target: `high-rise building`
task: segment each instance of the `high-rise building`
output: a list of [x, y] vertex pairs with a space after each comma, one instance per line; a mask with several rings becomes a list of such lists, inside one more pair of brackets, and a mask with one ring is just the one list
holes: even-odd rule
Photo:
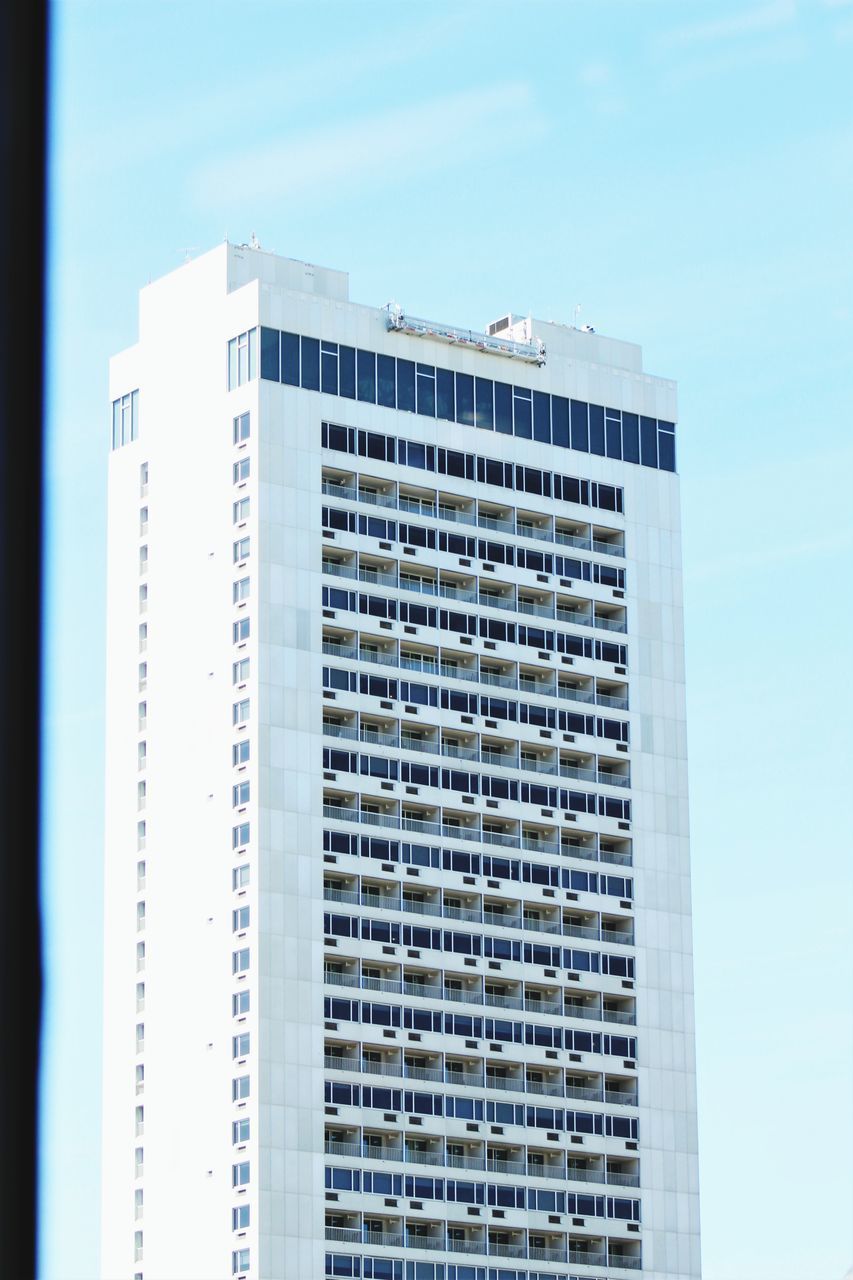
[[682, 616], [674, 383], [645, 374], [637, 345], [509, 314], [478, 333], [348, 301], [347, 275], [227, 243], [141, 290], [139, 342], [111, 362], [103, 1259], [107, 1280], [567, 1280], [696, 1280], [699, 1260]]

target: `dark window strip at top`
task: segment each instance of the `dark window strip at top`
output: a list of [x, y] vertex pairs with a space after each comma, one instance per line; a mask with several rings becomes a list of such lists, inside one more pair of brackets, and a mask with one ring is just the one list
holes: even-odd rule
[[488, 379], [288, 332], [261, 327], [261, 378], [478, 428], [672, 472], [676, 471], [675, 446], [675, 423]]
[[321, 429], [321, 447], [357, 456], [471, 480], [520, 493], [551, 498], [610, 511], [624, 512], [623, 488], [473, 454], [408, 440], [404, 438], [323, 422]]

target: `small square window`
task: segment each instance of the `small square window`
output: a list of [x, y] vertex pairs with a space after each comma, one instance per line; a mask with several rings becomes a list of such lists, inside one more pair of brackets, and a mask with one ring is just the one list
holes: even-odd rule
[[233, 419], [233, 439], [235, 444], [241, 443], [249, 439], [250, 435], [250, 414], [247, 412], [238, 416]]
[[239, 459], [233, 465], [233, 483], [241, 483], [247, 481], [250, 476], [250, 458], [247, 456]]
[[250, 594], [250, 580], [247, 576], [233, 583], [233, 593], [232, 598], [234, 603], [238, 603], [247, 600]]
[[244, 989], [232, 995], [232, 1016], [236, 1017], [246, 1015], [250, 1010], [250, 994], [249, 990]]

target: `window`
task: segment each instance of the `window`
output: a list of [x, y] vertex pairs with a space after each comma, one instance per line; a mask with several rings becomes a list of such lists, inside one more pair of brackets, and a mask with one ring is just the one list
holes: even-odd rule
[[250, 512], [250, 497], [245, 497], [233, 503], [233, 523], [239, 523], [245, 521], [249, 518]]
[[145, 497], [148, 491], [149, 475], [149, 466], [148, 462], [145, 462], [140, 465], [140, 496]]
[[232, 829], [232, 847], [235, 848], [248, 844], [250, 833], [250, 823], [242, 823]]
[[233, 603], [238, 603], [247, 600], [250, 594], [250, 580], [247, 576], [233, 583], [232, 594]]
[[243, 457], [233, 464], [233, 483], [237, 484], [247, 481], [250, 475], [250, 461], [249, 457]]
[[250, 1121], [248, 1117], [244, 1117], [234, 1122], [232, 1126], [232, 1140], [234, 1144], [247, 1142], [250, 1138]]
[[250, 433], [250, 414], [246, 412], [233, 418], [233, 439], [235, 444], [241, 443], [249, 439]]
[[140, 850], [146, 848], [146, 835], [147, 829], [145, 820], [142, 820], [137, 823], [137, 849]]
[[232, 953], [232, 971], [234, 974], [248, 971], [250, 964], [250, 952], [249, 948], [243, 948]]
[[236, 1207], [232, 1211], [232, 1230], [240, 1230], [247, 1229], [250, 1224], [250, 1205], [241, 1205]]
[[243, 699], [233, 704], [232, 713], [233, 717], [232, 722], [236, 724], [245, 722], [249, 718], [250, 712], [250, 699]]
[[257, 377], [257, 352], [258, 340], [257, 329], [253, 328], [228, 342], [227, 390], [236, 388]]
[[135, 1132], [136, 1136], [141, 1136], [144, 1132], [144, 1108], [141, 1104], [135, 1107]]
[[238, 1101], [247, 1100], [250, 1096], [250, 1079], [249, 1074], [232, 1079], [232, 1100]]
[[144, 1050], [144, 1023], [137, 1023], [135, 1030], [135, 1037], [136, 1053], [138, 1054]]
[[244, 989], [236, 993], [232, 997], [232, 1016], [236, 1017], [246, 1015], [250, 1009], [250, 992]]
[[137, 1261], [141, 1260], [143, 1255], [143, 1233], [140, 1229], [134, 1232], [134, 1260]]
[[232, 748], [232, 763], [235, 765], [244, 764], [248, 762], [250, 758], [250, 740], [243, 740], [234, 744]]
[[145, 889], [146, 877], [146, 862], [143, 860], [137, 862], [137, 891]]
[[250, 539], [248, 536], [234, 542], [233, 547], [233, 559], [235, 563], [243, 561], [249, 557], [250, 551]]
[[250, 1053], [250, 1033], [246, 1032], [232, 1038], [232, 1057], [240, 1059], [244, 1058]]
[[140, 535], [144, 535], [147, 531], [149, 518], [148, 506], [143, 506], [140, 510], [139, 521], [140, 519], [140, 524], [139, 531]]
[[242, 683], [248, 680], [250, 671], [250, 660], [246, 658], [232, 664], [232, 680], [234, 684]]
[[137, 1178], [141, 1176], [144, 1170], [144, 1149], [141, 1147], [137, 1147], [134, 1152], [134, 1173]]
[[141, 809], [145, 807], [147, 798], [147, 782], [144, 780], [137, 782], [137, 808]]
[[135, 390], [112, 401], [112, 448], [115, 449], [137, 439], [138, 435], [138, 407], [139, 391]]
[[146, 945], [144, 941], [139, 941], [136, 946], [136, 967], [137, 971], [141, 971], [145, 969]]
[[137, 752], [137, 764], [139, 770], [145, 768], [147, 761], [147, 742], [143, 740], [138, 743]]
[[147, 667], [147, 662], [141, 662], [138, 666], [138, 687], [139, 691], [144, 691], [147, 686], [147, 678], [148, 674]]
[[148, 548], [147, 544], [145, 544], [139, 548], [139, 574], [145, 574], [148, 569]]
[[135, 1068], [135, 1091], [137, 1095], [144, 1091], [144, 1064], [137, 1064]]
[[233, 931], [241, 931], [247, 929], [250, 923], [250, 909], [247, 905], [233, 911], [232, 916], [232, 925]]
[[232, 1166], [232, 1186], [238, 1186], [248, 1185], [250, 1179], [250, 1166], [248, 1161], [236, 1164]]
[[244, 642], [250, 637], [250, 620], [247, 616], [239, 619], [232, 624], [232, 639], [234, 643]]
[[246, 887], [250, 882], [250, 868], [249, 864], [242, 864], [232, 870], [232, 888], [235, 890]]
[[250, 1265], [250, 1251], [247, 1247], [234, 1252], [232, 1256], [232, 1270], [234, 1274], [247, 1271]]
[[148, 595], [148, 583], [140, 585], [138, 593], [138, 609], [140, 613], [147, 611]]
[[134, 1192], [134, 1218], [139, 1219], [143, 1213], [143, 1191], [141, 1188], [137, 1188]]
[[147, 721], [147, 701], [140, 701], [138, 704], [138, 730], [142, 730], [145, 729]]
[[249, 781], [243, 781], [233, 786], [232, 791], [232, 803], [233, 807], [238, 807], [247, 804], [250, 798], [250, 785]]

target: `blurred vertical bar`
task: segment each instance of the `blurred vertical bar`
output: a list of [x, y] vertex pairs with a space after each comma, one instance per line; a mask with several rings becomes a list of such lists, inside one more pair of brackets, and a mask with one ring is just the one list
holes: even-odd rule
[[41, 1002], [41, 948], [39, 895], [39, 791], [42, 540], [43, 401], [47, 83], [47, 8], [45, 0], [0, 5], [0, 173], [5, 190], [0, 203], [0, 241], [4, 245], [0, 319], [0, 590], [4, 623], [0, 628], [0, 669], [5, 675], [0, 756], [0, 1078], [0, 1145], [4, 1190], [0, 1200], [0, 1271], [16, 1278], [36, 1275], [36, 1176], [38, 1067]]

